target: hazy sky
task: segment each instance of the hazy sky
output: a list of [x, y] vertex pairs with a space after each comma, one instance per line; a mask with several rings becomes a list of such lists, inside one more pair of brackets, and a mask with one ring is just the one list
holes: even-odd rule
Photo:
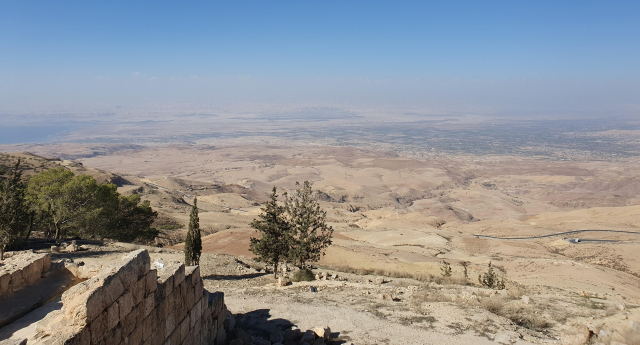
[[640, 114], [640, 1], [325, 1], [215, 1], [199, 2], [169, 1], [24, 1], [0, 1], [0, 111], [8, 112], [31, 107], [139, 105], [168, 103], [222, 104], [247, 103], [294, 104], [299, 103], [340, 104], [367, 107], [413, 107], [446, 111], [515, 113], [618, 112]]

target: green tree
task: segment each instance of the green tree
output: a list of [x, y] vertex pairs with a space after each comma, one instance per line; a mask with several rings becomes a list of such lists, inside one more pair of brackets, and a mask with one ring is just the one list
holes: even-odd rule
[[185, 266], [199, 265], [202, 248], [201, 234], [199, 224], [199, 220], [197, 204], [197, 198], [194, 198], [194, 202], [191, 210], [190, 219], [187, 236], [185, 242]]
[[49, 224], [55, 239], [59, 239], [65, 236], [79, 236], [86, 235], [93, 236], [107, 225], [109, 217], [113, 215], [114, 210], [117, 209], [118, 195], [116, 186], [108, 183], [98, 184], [93, 177], [86, 175], [75, 176], [72, 172], [63, 168], [46, 170], [32, 177], [28, 184], [27, 193], [28, 199], [38, 211], [44, 222]]
[[14, 168], [10, 177], [0, 182], [0, 260], [4, 260], [4, 254], [7, 248], [17, 239], [27, 226], [28, 220], [28, 212], [25, 200], [25, 185], [22, 181], [22, 174], [20, 170], [20, 163], [19, 159]]
[[260, 218], [252, 220], [251, 227], [257, 230], [261, 234], [261, 238], [250, 238], [250, 251], [256, 255], [258, 261], [273, 265], [274, 275], [277, 279], [277, 268], [279, 263], [286, 261], [290, 248], [292, 238], [290, 224], [285, 216], [285, 208], [277, 203], [277, 191], [275, 185], [270, 195], [270, 199], [261, 210]]
[[148, 243], [156, 238], [158, 234], [158, 230], [152, 226], [157, 217], [157, 212], [152, 210], [149, 200], [141, 202], [141, 197], [137, 194], [133, 194], [128, 196], [117, 195], [117, 205], [115, 209], [111, 211], [114, 214], [107, 219], [109, 220], [100, 237], [114, 239], [118, 241], [129, 242], [140, 241]]
[[[302, 189], [296, 189], [294, 196], [285, 195], [285, 209], [292, 229], [293, 237], [287, 259], [301, 269], [305, 268], [306, 262], [312, 261], [317, 261], [325, 254], [324, 251], [332, 242], [333, 228], [326, 224], [326, 212], [322, 210], [318, 202], [314, 196], [310, 183], [305, 181]], [[300, 185], [297, 181], [295, 185]]]
[[52, 236], [57, 239], [67, 236], [77, 236], [93, 238], [108, 238], [120, 241], [130, 242], [137, 241], [149, 242], [157, 236], [158, 232], [152, 225], [157, 217], [157, 212], [152, 210], [148, 201], [141, 202], [141, 197], [136, 194], [125, 196], [118, 194], [116, 185], [108, 183], [100, 184], [92, 177], [87, 175], [74, 176], [72, 172], [63, 168], [42, 171], [30, 179], [27, 189], [27, 198], [30, 208], [29, 214], [32, 221], [36, 220], [40, 227], [47, 229], [48, 236]]

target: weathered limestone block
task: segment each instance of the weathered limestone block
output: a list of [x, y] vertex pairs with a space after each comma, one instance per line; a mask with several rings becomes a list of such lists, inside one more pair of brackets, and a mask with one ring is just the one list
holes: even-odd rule
[[125, 263], [118, 269], [117, 273], [121, 280], [125, 289], [130, 291], [138, 280], [138, 279], [146, 275], [150, 270], [150, 260], [148, 250], [140, 249], [123, 256], [122, 259]]
[[143, 318], [140, 318], [140, 311], [142, 308], [138, 304], [124, 318], [121, 318], [121, 322], [123, 329], [123, 335], [126, 336], [132, 333]]
[[136, 305], [140, 303], [144, 298], [146, 294], [146, 276], [141, 278], [135, 283], [135, 284], [131, 291], [132, 299], [134, 305]]
[[119, 278], [113, 270], [106, 270], [97, 276], [74, 286], [65, 292], [62, 296], [63, 310], [67, 316], [74, 319], [76, 323], [89, 323], [99, 315], [104, 310], [113, 304], [124, 292], [124, 288]]
[[9, 285], [10, 290], [11, 292], [15, 291], [19, 289], [25, 285], [25, 282], [23, 278], [23, 268], [17, 268], [15, 271], [11, 272], [11, 279]]
[[151, 314], [154, 309], [155, 305], [155, 294], [151, 293], [153, 294], [148, 295], [143, 302], [143, 306], [144, 310], [142, 315], [141, 316], [146, 318], [147, 317]]
[[159, 273], [160, 275], [157, 280], [157, 287], [156, 294], [159, 299], [163, 299], [169, 295], [173, 292], [174, 285], [173, 281], [174, 277], [171, 275], [165, 275], [162, 269]]
[[91, 340], [92, 344], [97, 344], [103, 339], [106, 334], [108, 330], [107, 324], [108, 316], [106, 311], [101, 313], [98, 317], [93, 320], [90, 325]]
[[107, 327], [108, 329], [112, 329], [117, 325], [120, 320], [120, 309], [118, 303], [119, 302], [114, 302], [112, 305], [107, 308]]
[[43, 271], [46, 272], [50, 270], [51, 264], [51, 257], [49, 254], [45, 254], [45, 255], [43, 258]]
[[0, 271], [0, 296], [3, 295], [8, 294], [11, 292], [10, 287], [11, 274], [7, 272], [4, 272]]
[[105, 336], [104, 341], [105, 344], [121, 344], [122, 342], [122, 331], [120, 327], [116, 327], [116, 328], [109, 330]]
[[185, 339], [189, 332], [189, 320], [188, 318], [184, 318], [180, 323], [179, 325], [181, 337], [180, 335], [181, 342], [182, 341]]
[[200, 270], [199, 266], [187, 266], [189, 267], [185, 267], [185, 280], [187, 276], [190, 278], [190, 282], [191, 286], [193, 286], [197, 283], [201, 281]]

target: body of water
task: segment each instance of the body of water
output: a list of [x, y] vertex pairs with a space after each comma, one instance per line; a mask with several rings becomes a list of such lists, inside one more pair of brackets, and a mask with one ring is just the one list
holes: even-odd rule
[[57, 124], [55, 125], [21, 126], [8, 126], [0, 125], [0, 144], [10, 144], [42, 142], [49, 142], [66, 133], [75, 128], [70, 125], [61, 125]]

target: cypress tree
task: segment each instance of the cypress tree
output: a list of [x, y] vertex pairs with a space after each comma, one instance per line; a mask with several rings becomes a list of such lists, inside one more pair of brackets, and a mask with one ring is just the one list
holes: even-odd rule
[[290, 249], [291, 237], [291, 228], [289, 223], [285, 216], [285, 208], [277, 203], [276, 187], [274, 186], [269, 200], [261, 210], [262, 211], [258, 219], [254, 219], [250, 226], [262, 234], [260, 238], [250, 238], [250, 251], [257, 255], [257, 260], [273, 266], [274, 273], [274, 277], [277, 277], [277, 268], [279, 263], [286, 261]]
[[201, 234], [199, 224], [199, 220], [197, 204], [197, 198], [194, 198], [194, 202], [191, 210], [190, 219], [187, 236], [185, 242], [185, 266], [199, 265], [202, 247]]
[[[305, 268], [307, 262], [315, 262], [325, 255], [325, 249], [332, 244], [332, 237], [333, 231], [332, 227], [326, 224], [326, 212], [322, 210], [308, 181], [304, 181], [303, 187], [296, 190], [293, 196], [286, 195], [285, 206], [287, 216], [290, 223], [293, 236], [288, 254], [288, 260], [301, 269]], [[300, 185], [297, 181], [295, 185]]]

